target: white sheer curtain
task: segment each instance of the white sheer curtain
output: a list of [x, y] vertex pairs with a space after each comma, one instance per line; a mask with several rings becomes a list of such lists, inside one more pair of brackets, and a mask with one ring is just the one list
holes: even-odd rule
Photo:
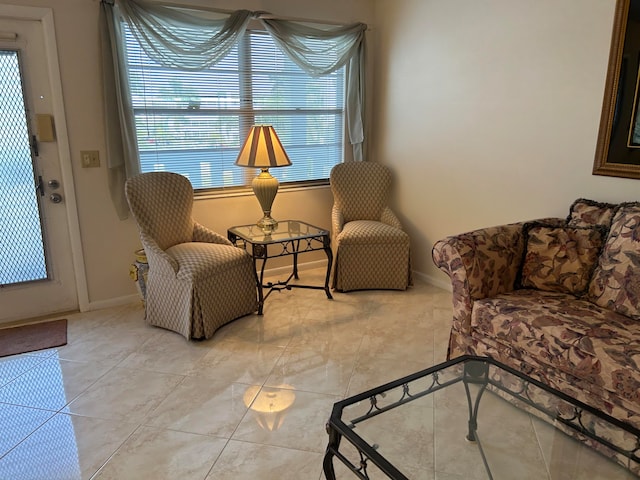
[[302, 69], [311, 75], [327, 75], [346, 64], [347, 83], [346, 102], [347, 124], [350, 141], [353, 147], [353, 155], [355, 160], [363, 161], [364, 125], [364, 63], [365, 59], [364, 36], [367, 26], [361, 23], [324, 29], [317, 28], [291, 21], [271, 19], [260, 19], [263, 25], [283, 51]]
[[349, 136], [356, 160], [363, 160], [364, 124], [364, 34], [367, 27], [361, 23], [345, 26], [313, 27], [304, 23], [273, 19], [260, 18], [261, 14], [242, 10], [222, 15], [212, 10], [177, 8], [133, 0], [102, 0], [101, 5], [101, 31], [108, 174], [110, 191], [117, 213], [121, 219], [127, 218], [128, 210], [123, 189], [126, 178], [139, 172], [137, 141], [126, 72], [126, 62], [122, 41], [121, 22], [125, 21], [147, 55], [160, 65], [189, 70], [203, 70], [223, 59], [243, 35], [251, 18], [258, 18], [285, 53], [299, 66], [311, 75], [326, 75], [346, 65], [347, 81], [346, 111]]

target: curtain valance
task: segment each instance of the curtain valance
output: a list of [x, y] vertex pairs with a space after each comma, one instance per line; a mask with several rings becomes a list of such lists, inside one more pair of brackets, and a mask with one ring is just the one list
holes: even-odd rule
[[137, 142], [126, 73], [126, 62], [122, 40], [121, 26], [124, 21], [148, 56], [162, 66], [191, 70], [204, 70], [222, 60], [236, 44], [252, 19], [258, 20], [281, 48], [301, 69], [314, 76], [326, 75], [346, 65], [346, 108], [348, 132], [356, 160], [362, 160], [364, 136], [364, 33], [367, 27], [361, 23], [345, 26], [329, 26], [325, 28], [294, 21], [261, 18], [264, 12], [237, 11], [230, 14], [220, 14], [213, 10], [171, 7], [137, 0], [116, 0], [112, 3], [102, 1], [101, 6], [101, 27], [105, 114], [110, 191], [120, 218], [127, 218], [128, 211], [123, 192], [125, 178], [139, 172]]

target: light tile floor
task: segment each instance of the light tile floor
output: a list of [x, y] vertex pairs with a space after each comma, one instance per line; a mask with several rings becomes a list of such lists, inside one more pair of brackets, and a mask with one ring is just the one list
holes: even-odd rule
[[[375, 291], [334, 294], [334, 300], [327, 300], [322, 291], [301, 289], [273, 293], [267, 300], [263, 316], [250, 315], [223, 327], [207, 342], [188, 342], [177, 334], [144, 325], [142, 304], [70, 315], [68, 346], [0, 360], [0, 480], [148, 479], [225, 480], [274, 479], [281, 480], [322, 479], [322, 457], [328, 439], [324, 426], [335, 401], [444, 361], [451, 315], [450, 293], [420, 282], [405, 292]], [[425, 459], [409, 468], [413, 478], [447, 480], [485, 478], [481, 462], [467, 451], [475, 446], [462, 444], [457, 450], [443, 447], [445, 438], [454, 434], [447, 416], [461, 417], [443, 407], [429, 419], [411, 416], [410, 409], [399, 411], [398, 425], [413, 427], [419, 425], [434, 433], [425, 443], [404, 440], [409, 451], [412, 444]], [[590, 451], [581, 455], [580, 468], [568, 461], [553, 478], [597, 478], [631, 478], [625, 473]], [[276, 399], [292, 403], [282, 414], [258, 413], [246, 405], [271, 405]], [[539, 435], [553, 435], [527, 417], [518, 419], [532, 432], [523, 436], [535, 444]], [[548, 451], [529, 455], [541, 466], [531, 472], [549, 472]], [[323, 270], [301, 271], [302, 282], [323, 283]], [[505, 478], [542, 478], [523, 469]], [[338, 478], [357, 478], [337, 465]], [[512, 430], [522, 430], [517, 422]]]

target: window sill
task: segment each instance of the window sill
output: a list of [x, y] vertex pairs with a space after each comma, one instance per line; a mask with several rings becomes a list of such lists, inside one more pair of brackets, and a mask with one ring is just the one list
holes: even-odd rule
[[[194, 198], [195, 201], [225, 198], [251, 196], [255, 195], [250, 187], [244, 187], [242, 188], [227, 189], [223, 190], [196, 191]], [[280, 185], [278, 193], [303, 191], [311, 189], [324, 189], [330, 186], [328, 180], [321, 180], [323, 181], [311, 182], [303, 182], [286, 185]]]

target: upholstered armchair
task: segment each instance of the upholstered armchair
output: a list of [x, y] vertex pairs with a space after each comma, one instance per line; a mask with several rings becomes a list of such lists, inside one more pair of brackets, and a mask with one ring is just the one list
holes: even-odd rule
[[391, 172], [386, 166], [370, 162], [349, 162], [336, 165], [331, 171], [330, 182], [334, 200], [332, 212], [332, 237], [335, 261], [333, 274], [332, 287], [339, 291], [347, 291], [369, 289], [384, 289], [405, 290], [411, 283], [410, 254], [410, 240], [408, 234], [402, 230], [400, 222], [388, 205], [392, 177]]
[[125, 194], [140, 233], [140, 237], [149, 263], [146, 300], [146, 320], [149, 324], [178, 332], [188, 339], [209, 339], [218, 328], [235, 319], [251, 313], [257, 309], [257, 295], [255, 274], [251, 257], [245, 250], [235, 247], [224, 237], [192, 220], [193, 189], [188, 179], [182, 175], [166, 172], [151, 172], [137, 175], [127, 180], [125, 187]]

